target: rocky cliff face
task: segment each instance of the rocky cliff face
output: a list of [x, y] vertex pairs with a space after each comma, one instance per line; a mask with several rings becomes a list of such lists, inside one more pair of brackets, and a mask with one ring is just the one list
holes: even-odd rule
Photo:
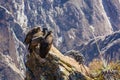
[[[74, 0], [76, 1], [68, 0], [58, 0], [60, 1], [52, 0], [38, 0], [34, 1], [30, 0], [18, 0], [20, 1], [15, 0], [13, 1], [1, 1], [1, 6], [2, 6], [8, 10], [13, 16], [13, 17], [16, 21], [21, 27], [24, 33], [25, 32], [31, 27], [35, 27], [33, 26], [39, 25], [43, 27], [47, 27], [51, 29], [55, 32], [54, 37], [55, 35], [55, 40], [54, 42], [55, 46], [59, 48], [62, 52], [72, 49], [77, 45], [79, 45], [83, 42], [87, 41], [92, 38], [93, 38], [93, 36], [90, 30], [90, 26], [92, 25], [94, 27], [96, 36], [101, 36], [110, 34], [117, 27], [113, 26], [114, 22], [116, 22], [115, 26], [119, 26], [119, 19], [117, 19], [117, 23], [114, 19], [113, 22], [111, 19], [116, 16], [117, 17], [119, 17], [119, 15], [111, 15], [109, 14], [111, 9], [116, 11], [116, 14], [119, 14], [119, 2], [117, 3], [118, 0], [113, 1], [109, 1], [109, 3], [104, 2], [106, 1], [98, 0], [100, 1], [92, 0], [89, 1], [85, 0], [86, 1], [80, 0]], [[110, 3], [116, 6], [110, 6], [109, 8], [109, 4]], [[22, 39], [20, 36], [19, 39]], [[18, 33], [15, 34], [18, 35]], [[115, 9], [118, 8], [117, 10]], [[69, 39], [69, 43], [68, 41]]]
[[4, 7], [0, 7], [0, 15], [1, 13], [0, 18], [0, 58], [1, 56], [0, 61], [0, 66], [1, 64], [0, 68], [1, 72], [0, 73], [1, 77], [0, 75], [0, 79], [5, 80], [3, 79], [12, 80], [20, 80], [24, 79], [25, 75], [24, 57], [24, 56], [26, 53], [25, 47], [22, 42], [19, 42], [21, 41], [17, 38], [15, 32], [18, 33], [17, 37], [18, 35], [18, 37], [22, 37], [23, 35], [19, 35], [20, 32], [22, 34], [21, 31], [22, 33], [22, 30], [19, 24], [15, 22], [14, 18]]
[[[88, 43], [82, 45], [77, 47], [76, 49], [80, 49], [80, 51], [86, 58], [87, 63], [89, 61], [91, 61], [96, 58], [100, 57], [100, 55], [101, 54], [105, 57], [103, 58], [107, 60], [106, 61], [110, 62], [111, 61], [115, 61], [120, 60], [120, 54], [119, 56], [120, 51], [119, 47], [120, 49], [120, 31], [118, 31], [114, 33], [105, 37], [104, 36], [100, 37], [98, 37], [95, 39], [90, 40]], [[101, 53], [100, 53], [99, 52], [99, 48], [100, 50]]]
[[[94, 44], [89, 43], [89, 41], [95, 37], [100, 36], [106, 36], [110, 34], [111, 34], [112, 37], [114, 31], [118, 31], [120, 28], [120, 8], [119, 10], [120, 1], [118, 0], [73, 0], [75, 1], [69, 0], [4, 0], [0, 0], [0, 53], [2, 56], [3, 61], [1, 64], [7, 60], [3, 60], [9, 57], [11, 61], [12, 62], [7, 62], [11, 64], [14, 63], [15, 66], [17, 70], [19, 70], [20, 74], [23, 75], [25, 70], [24, 63], [24, 57], [27, 52], [25, 46], [23, 45], [23, 41], [28, 30], [33, 27], [36, 26], [46, 27], [54, 31], [54, 44], [60, 51], [65, 52], [72, 49], [76, 49], [80, 51], [84, 54], [85, 54], [86, 59], [91, 61], [93, 57], [94, 58], [98, 56], [97, 51], [94, 50], [95, 42]], [[107, 42], [113, 39], [114, 39], [114, 37], [110, 38], [103, 40], [105, 39], [98, 39], [96, 40], [100, 40], [101, 51], [103, 47], [103, 52], [110, 53], [109, 55], [112, 56], [113, 53], [117, 54], [115, 55], [120, 55], [116, 53], [120, 52], [119, 51], [119, 40], [112, 41], [109, 45], [104, 45], [103, 43]], [[1, 74], [5, 76], [4, 72], [4, 68], [5, 69], [13, 70], [10, 72], [14, 72], [14, 69], [7, 64], [2, 64], [4, 66], [0, 68], [3, 70], [3, 73], [0, 73]], [[24, 76], [20, 76], [15, 71], [15, 75], [18, 75], [19, 78], [15, 79], [21, 80]], [[89, 44], [85, 45], [86, 46], [82, 48], [81, 44], [87, 43], [87, 41]], [[88, 53], [89, 51], [92, 52], [90, 56]], [[13, 78], [9, 78], [9, 77], [6, 79], [13, 80]], [[93, 31], [92, 31], [90, 26], [93, 26]], [[115, 48], [112, 53], [111, 49], [112, 49]], [[90, 44], [91, 48], [88, 48]], [[5, 65], [9, 66], [5, 68]], [[0, 79], [4, 79], [6, 77], [4, 77]], [[93, 32], [94, 30], [94, 34], [93, 36]]]
[[116, 31], [120, 29], [120, 8], [119, 10], [120, 4], [119, 6], [120, 2], [119, 0], [110, 1], [112, 0], [103, 0], [103, 5], [105, 9], [107, 15], [112, 26], [114, 31]]
[[[62, 0], [57, 1], [52, 0], [36, 1], [28, 1], [28, 0], [24, 2], [25, 4], [25, 15], [27, 16], [28, 20], [28, 26], [30, 26], [32, 27], [36, 25], [40, 25], [43, 27], [47, 27], [51, 29], [55, 32], [55, 42], [56, 47], [58, 47], [62, 52], [65, 51], [72, 49], [77, 45], [81, 44], [82, 42], [87, 41], [92, 38], [93, 38], [92, 34], [90, 30], [90, 25], [94, 26], [96, 36], [100, 36], [107, 35], [111, 33], [113, 29], [110, 22], [104, 9], [104, 7], [102, 3], [102, 0], [99, 1], [93, 0], [88, 1], [78, 0], [73, 1], [69, 0], [62, 1]], [[69, 39], [69, 43], [68, 41]]]

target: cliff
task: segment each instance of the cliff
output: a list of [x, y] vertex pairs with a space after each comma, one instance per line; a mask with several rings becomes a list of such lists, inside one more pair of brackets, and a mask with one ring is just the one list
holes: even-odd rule
[[[32, 27], [40, 25], [40, 26], [50, 28], [48, 29], [53, 29], [54, 33], [55, 31], [54, 37], [55, 35], [54, 45], [58, 48], [63, 52], [65, 52], [72, 49], [81, 44], [88, 41], [92, 38], [93, 38], [92, 32], [90, 30], [90, 26], [92, 25], [94, 27], [96, 36], [105, 36], [112, 33], [114, 31], [120, 30], [119, 29], [119, 21], [120, 23], [119, 16], [120, 11], [119, 8], [119, 0], [109, 1], [111, 0], [98, 0], [100, 1], [92, 0], [88, 0], [90, 1], [84, 0], [74, 0], [76, 1], [68, 0], [58, 0], [60, 1], [52, 0], [35, 0], [37, 1], [29, 0], [16, 0], [12, 1], [0, 1], [0, 5], [6, 9], [12, 15], [14, 20], [20, 25], [20, 29], [22, 29], [23, 33], [18, 33], [21, 31], [16, 31], [16, 27], [14, 30], [15, 34], [20, 41], [24, 41], [23, 40], [25, 36], [20, 37], [22, 36], [20, 35], [26, 34], [27, 31]], [[69, 39], [69, 43], [68, 41]]]
[[[88, 63], [99, 56], [96, 46], [95, 39], [91, 31], [90, 26], [93, 26], [94, 32], [94, 34], [97, 39], [97, 43], [99, 44], [101, 52], [105, 54], [104, 58], [107, 58], [109, 62], [110, 61], [112, 60], [116, 61], [119, 57], [119, 37], [117, 38], [113, 36], [119, 36], [120, 22], [120, 1], [118, 0], [66, 0], [0, 0], [0, 54], [2, 58], [1, 57], [0, 68], [1, 72], [0, 73], [0, 79], [2, 80], [6, 79], [11, 80], [17, 79], [15, 80], [22, 80], [24, 77], [26, 69], [24, 63], [26, 59], [26, 54], [28, 54], [27, 50], [24, 44], [23, 45], [23, 41], [27, 32], [32, 28], [36, 26], [46, 27], [54, 31], [54, 43], [55, 47], [61, 51], [62, 53], [66, 53], [66, 51], [73, 49], [79, 50], [81, 54], [82, 53], [86, 60], [85, 62]], [[113, 58], [112, 59], [108, 59], [109, 58]], [[10, 65], [15, 65], [13, 66]]]
[[[103, 58], [106, 59], [107, 62], [115, 61], [116, 62], [118, 60], [120, 60], [120, 54], [119, 56], [120, 50], [119, 52], [120, 44], [120, 31], [119, 31], [112, 33], [112, 34], [105, 37], [106, 36], [97, 37], [94, 39], [93, 39], [86, 43], [81, 45], [82, 46], [77, 46], [77, 49], [75, 50], [79, 49], [82, 54], [83, 54], [86, 59], [86, 63], [88, 63], [92, 61], [92, 60], [96, 58], [100, 58], [101, 55], [100, 54], [98, 50], [99, 47], [101, 53], [102, 53]], [[98, 48], [97, 46], [98, 44]]]

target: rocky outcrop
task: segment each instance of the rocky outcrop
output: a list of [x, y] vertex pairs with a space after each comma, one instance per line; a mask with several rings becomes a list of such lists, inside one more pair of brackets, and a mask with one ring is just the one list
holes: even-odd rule
[[70, 57], [74, 59], [78, 62], [80, 63], [78, 64], [84, 64], [85, 59], [83, 55], [78, 51], [73, 50], [69, 50], [71, 51], [67, 51], [67, 52], [63, 54]]
[[[43, 80], [41, 79], [48, 80], [76, 80], [74, 79], [81, 80], [87, 80], [87, 75], [89, 75], [88, 70], [88, 68], [83, 64], [83, 60], [79, 53], [74, 51], [68, 52], [71, 53], [69, 54], [74, 56], [73, 59], [67, 56], [65, 56], [61, 53], [52, 45], [53, 43], [53, 39], [52, 32], [47, 30], [47, 27], [45, 32], [44, 29], [40, 30], [40, 27], [36, 27], [38, 28], [33, 28], [33, 29], [29, 31], [25, 39], [25, 44], [27, 40], [28, 42], [27, 46], [29, 46], [28, 48], [29, 50], [31, 46], [32, 51], [29, 51], [30, 54], [27, 55], [27, 62], [25, 63], [26, 65], [27, 70], [26, 72], [26, 76], [25, 80]], [[71, 64], [71, 62], [74, 62], [74, 65]], [[34, 37], [32, 36], [37, 35]], [[74, 54], [77, 53], [79, 54]], [[77, 56], [78, 55], [80, 56]]]
[[91, 79], [87, 76], [85, 75], [88, 75], [86, 71], [87, 70], [88, 72], [88, 68], [84, 65], [79, 64], [78, 62], [71, 58], [67, 56], [65, 56], [61, 53], [53, 46], [52, 47], [49, 53], [46, 58], [41, 58], [38, 54], [34, 53], [30, 53], [27, 58], [28, 59], [26, 63], [27, 70], [26, 75], [27, 75], [25, 80], [43, 80], [41, 79], [48, 80], [84, 80]]

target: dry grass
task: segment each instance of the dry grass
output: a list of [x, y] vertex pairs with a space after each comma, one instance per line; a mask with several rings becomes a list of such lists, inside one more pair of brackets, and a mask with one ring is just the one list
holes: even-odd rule
[[99, 59], [94, 59], [89, 65], [90, 72], [93, 73], [98, 73], [102, 70], [103, 66], [103, 65], [102, 61], [98, 60]]
[[97, 59], [94, 59], [89, 65], [90, 72], [91, 76], [94, 80], [109, 80], [110, 79], [115, 80], [119, 80], [120, 78], [120, 62], [111, 62], [106, 66], [108, 67], [104, 67], [103, 63], [101, 63], [103, 62]]

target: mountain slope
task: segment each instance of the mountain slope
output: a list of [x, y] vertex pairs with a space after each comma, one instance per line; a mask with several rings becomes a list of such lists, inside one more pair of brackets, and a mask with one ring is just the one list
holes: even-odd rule
[[[1, 7], [0, 8], [0, 13], [2, 14], [0, 18], [0, 53], [1, 57], [0, 55], [1, 58], [0, 63], [1, 67], [0, 70], [1, 68], [0, 79], [2, 80], [7, 79], [12, 80], [16, 79], [14, 80], [20, 80], [24, 79], [25, 75], [25, 69], [24, 60], [26, 52], [25, 46], [23, 44], [17, 37], [21, 37], [22, 35], [21, 31], [21, 28], [19, 24], [15, 22], [13, 17], [5, 8]], [[15, 32], [18, 33], [21, 33], [19, 34], [18, 34], [16, 38]]]
[[[114, 33], [105, 37], [104, 36], [102, 37], [96, 37], [96, 39], [93, 39], [88, 42], [87, 43], [77, 47], [77, 49], [80, 49], [80, 51], [86, 58], [87, 63], [89, 61], [91, 61], [96, 58], [100, 57], [100, 53], [98, 51], [99, 48], [104, 57], [104, 60], [105, 58], [108, 62], [113, 61], [115, 61], [120, 60], [120, 54], [119, 56], [120, 50], [120, 31], [118, 31]], [[97, 48], [97, 47], [98, 44], [98, 46], [99, 47]]]
[[[119, 27], [119, 24], [114, 24], [117, 26], [113, 26], [112, 22], [113, 23], [115, 22], [119, 23], [119, 19], [116, 19], [117, 21], [109, 19], [109, 17], [115, 16], [113, 15], [109, 15], [111, 9], [116, 11], [116, 7], [117, 8], [119, 7], [119, 3], [116, 2], [119, 0], [112, 1], [111, 5], [115, 5], [115, 7], [108, 7], [110, 6], [109, 3], [106, 3], [105, 0], [104, 1], [100, 0], [99, 1], [93, 0], [88, 0], [90, 1], [84, 0], [74, 0], [76, 1], [68, 0], [58, 0], [60, 1], [52, 0], [38, 0], [34, 1], [30, 0], [18, 0], [20, 1], [14, 0], [16, 1], [10, 1], [4, 2], [6, 1], [0, 1], [0, 5], [10, 12], [15, 20], [20, 26], [24, 34], [32, 27], [37, 26], [48, 27], [48, 28], [53, 30], [55, 34], [54, 33], [55, 38], [54, 42], [55, 46], [61, 50], [62, 52], [66, 52], [68, 50], [72, 49], [76, 46], [88, 41], [89, 39], [93, 38], [92, 32], [91, 32], [90, 27], [91, 25], [94, 27], [96, 36], [101, 36], [110, 34], [117, 28], [115, 27]], [[24, 36], [22, 37], [19, 36], [18, 39], [22, 41], [23, 41]], [[21, 32], [19, 35], [14, 29], [16, 36], [21, 35]], [[117, 13], [118, 14], [119, 14], [119, 9], [117, 9]], [[120, 17], [118, 16], [120, 15], [116, 15], [116, 17]], [[108, 5], [105, 6], [105, 4], [108, 4]], [[69, 43], [68, 41], [69, 39]]]
[[[119, 37], [116, 39], [114, 36], [113, 32], [116, 32], [117, 35], [119, 35], [117, 31], [120, 29], [120, 11], [119, 7], [120, 3], [119, 0], [73, 0], [75, 1], [69, 0], [0, 0], [0, 54], [2, 54], [2, 57], [5, 56], [5, 58], [2, 58], [5, 62], [1, 63], [3, 67], [1, 67], [6, 69], [5, 65], [6, 67], [7, 65], [10, 69], [14, 68], [9, 66], [11, 65], [6, 64], [4, 65], [6, 62], [6, 58], [9, 57], [15, 65], [15, 66], [21, 73], [23, 75], [25, 71], [25, 67], [24, 63], [26, 59], [25, 55], [28, 53], [24, 44], [23, 43], [25, 36], [29, 30], [33, 27], [37, 26], [46, 27], [54, 32], [54, 44], [61, 52], [65, 52], [72, 49], [76, 49], [80, 51], [84, 54], [88, 62], [95, 58], [99, 56], [96, 47], [93, 34], [92, 33], [90, 26], [93, 26], [94, 34], [97, 37], [98, 43], [100, 46], [101, 51], [103, 51], [103, 53], [107, 53], [104, 58], [114, 58], [107, 61], [119, 59]], [[25, 76], [22, 76], [22, 77], [17, 74], [14, 75], [18, 75], [15, 77], [19, 77], [18, 80]], [[104, 38], [109, 35], [114, 37], [109, 37], [105, 39]], [[13, 70], [12, 69], [11, 73], [15, 74]], [[104, 36], [101, 39], [100, 36]], [[4, 75], [6, 74], [2, 73], [0, 74]], [[11, 80], [13, 80], [12, 77]], [[89, 41], [92, 40], [91, 42]], [[81, 44], [86, 44], [84, 45]], [[8, 76], [7, 79], [9, 78]]]

